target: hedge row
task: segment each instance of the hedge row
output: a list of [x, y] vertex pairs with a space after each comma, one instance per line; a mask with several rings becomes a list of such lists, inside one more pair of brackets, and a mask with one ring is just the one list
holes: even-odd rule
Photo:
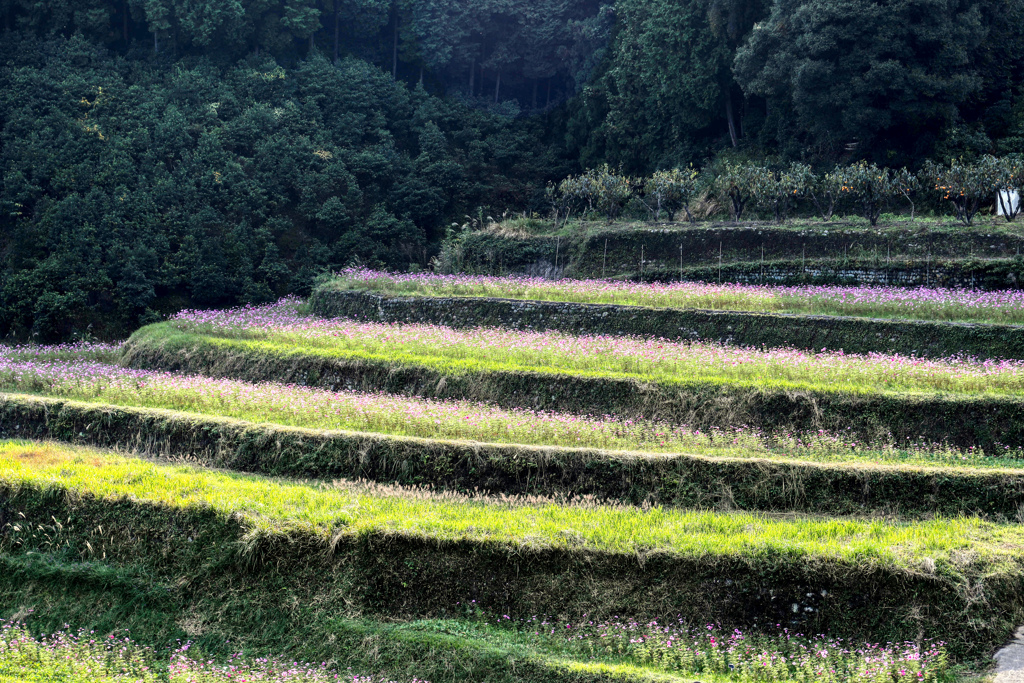
[[311, 634], [308, 623], [354, 612], [400, 618], [453, 616], [470, 600], [490, 614], [545, 614], [598, 619], [626, 615], [640, 619], [681, 619], [690, 625], [717, 621], [727, 628], [776, 631], [778, 623], [806, 633], [842, 633], [851, 640], [900, 641], [929, 637], [946, 639], [953, 657], [978, 657], [1004, 641], [1024, 616], [1022, 577], [1017, 563], [984, 561], [946, 562], [936, 570], [915, 567], [912, 557], [904, 567], [865, 557], [848, 559], [796, 552], [690, 556], [671, 553], [598, 552], [582, 546], [551, 547], [485, 540], [441, 541], [429, 535], [367, 531], [320, 535], [310, 530], [252, 532], [244, 516], [220, 514], [208, 508], [174, 508], [151, 502], [99, 497], [62, 488], [58, 482], [42, 488], [19, 480], [0, 485], [0, 515], [34, 531], [0, 537], [0, 549], [14, 559], [56, 548], [119, 569], [129, 569], [152, 582], [174, 587], [181, 602], [208, 596], [227, 596], [212, 626], [231, 621], [259, 630], [306, 622], [297, 632], [313, 641], [295, 644], [304, 657], [336, 647], [320, 634]]
[[937, 394], [861, 393], [803, 389], [767, 388], [712, 382], [660, 383], [624, 378], [510, 370], [458, 371], [438, 367], [365, 360], [300, 348], [280, 351], [242, 340], [214, 339], [180, 333], [159, 323], [136, 332], [126, 344], [122, 361], [131, 367], [231, 378], [253, 382], [270, 381], [321, 387], [490, 402], [503, 406], [648, 419], [702, 429], [740, 425], [770, 433], [841, 432], [864, 443], [920, 441], [946, 443], [959, 448], [978, 447], [990, 452], [1005, 447], [1024, 448], [1024, 397]]
[[353, 432], [310, 430], [159, 410], [85, 403], [47, 398], [0, 394], [0, 438], [45, 439], [138, 452], [264, 475], [322, 478], [363, 478], [380, 482], [431, 486], [440, 489], [558, 497], [587, 496], [620, 503], [756, 511], [796, 511], [820, 514], [896, 514], [911, 517], [969, 514], [990, 518], [1016, 520], [1024, 501], [1024, 471], [954, 469], [938, 467], [847, 465], [759, 459], [714, 458], [690, 455], [653, 455], [593, 450], [445, 441]]
[[1024, 326], [987, 324], [894, 320], [836, 316], [776, 314], [507, 299], [476, 297], [403, 297], [322, 287], [314, 290], [309, 303], [312, 313], [326, 318], [343, 317], [386, 323], [425, 323], [459, 327], [481, 326], [560, 331], [576, 334], [636, 335], [679, 340], [702, 340], [749, 346], [841, 349], [848, 353], [889, 352], [930, 357], [946, 357], [962, 353], [987, 358], [1024, 358]]

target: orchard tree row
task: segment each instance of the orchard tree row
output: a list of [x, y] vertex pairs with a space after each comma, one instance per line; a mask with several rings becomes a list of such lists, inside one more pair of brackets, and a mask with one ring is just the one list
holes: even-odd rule
[[1008, 221], [1016, 219], [1021, 205], [1012, 199], [1024, 180], [1024, 160], [1019, 156], [996, 157], [986, 154], [973, 163], [954, 158], [947, 166], [929, 161], [917, 174], [905, 168], [891, 169], [863, 161], [847, 165], [838, 165], [831, 171], [816, 174], [808, 164], [796, 163], [777, 168], [755, 163], [730, 163], [719, 172], [700, 173], [692, 167], [659, 171], [647, 177], [633, 178], [614, 171], [606, 164], [548, 186], [547, 195], [556, 220], [567, 220], [572, 216], [617, 218], [632, 201], [644, 208], [652, 220], [673, 219], [680, 210], [692, 222], [691, 201], [698, 196], [711, 196], [728, 206], [733, 220], [739, 221], [751, 204], [780, 222], [789, 216], [798, 201], [808, 201], [825, 222], [831, 219], [840, 203], [849, 204], [874, 227], [884, 209], [903, 202], [914, 216], [917, 198], [931, 195], [932, 199], [951, 208], [957, 220], [969, 226], [982, 207], [993, 202]]

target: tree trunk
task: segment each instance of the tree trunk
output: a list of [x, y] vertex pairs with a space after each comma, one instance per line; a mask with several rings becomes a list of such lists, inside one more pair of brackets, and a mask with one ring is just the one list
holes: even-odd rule
[[532, 101], [532, 109], [535, 110], [537, 109], [537, 101], [538, 85], [538, 81], [534, 80], [533, 86]]
[[550, 106], [551, 96], [551, 81], [550, 76], [547, 83], [547, 91], [546, 95], [545, 110]]
[[473, 97], [475, 93], [475, 71], [476, 73], [475, 55], [471, 61], [470, 73], [469, 78], [469, 96]]
[[497, 75], [495, 89], [495, 103], [497, 104], [499, 101], [500, 88], [501, 80], [501, 72], [499, 71]]
[[315, 42], [314, 38], [315, 34], [311, 34], [309, 37], [309, 43], [308, 50], [311, 56], [315, 49]]
[[333, 56], [334, 63], [337, 64], [339, 60], [339, 45], [340, 23], [340, 18], [338, 10], [338, 2], [335, 0], [334, 5], [333, 17], [334, 19], [334, 33]]
[[393, 58], [392, 71], [393, 81], [397, 78], [398, 43], [398, 15], [396, 10], [393, 37]]
[[127, 46], [129, 39], [129, 6], [127, 0], [126, 0], [124, 4], [124, 12], [122, 26], [123, 38], [126, 45]]
[[731, 92], [731, 88], [726, 89], [725, 105], [728, 127], [733, 149], [738, 146], [738, 141], [733, 110]]
[[154, 42], [154, 54], [159, 54], [159, 45], [158, 30], [154, 28], [153, 32]]
[[418, 83], [421, 88], [423, 86], [424, 74], [424, 67], [422, 64], [420, 67]]

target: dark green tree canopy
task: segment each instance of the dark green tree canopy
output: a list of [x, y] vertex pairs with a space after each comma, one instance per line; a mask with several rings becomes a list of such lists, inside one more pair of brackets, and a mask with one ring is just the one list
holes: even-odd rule
[[873, 150], [880, 155], [925, 153], [936, 132], [959, 121], [959, 107], [981, 92], [982, 78], [976, 67], [987, 31], [981, 4], [975, 0], [775, 0], [769, 16], [757, 24], [748, 41], [737, 53], [735, 67], [737, 79], [746, 93], [766, 99], [769, 115], [768, 127], [784, 145], [804, 143], [824, 153], [834, 153], [850, 144]]

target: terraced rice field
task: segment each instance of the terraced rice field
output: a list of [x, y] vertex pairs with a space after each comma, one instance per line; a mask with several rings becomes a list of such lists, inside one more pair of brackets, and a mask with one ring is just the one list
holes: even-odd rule
[[[600, 581], [609, 564], [634, 563], [638, 553], [647, 557], [629, 583], [646, 600], [635, 608], [650, 614], [675, 602], [656, 588], [661, 581], [712, 570], [730, 581], [771, 588], [808, 625], [830, 620], [855, 624], [843, 616], [851, 593], [865, 590], [864, 574], [890, 574], [914, 584], [922, 554], [929, 556], [927, 585], [946, 586], [952, 602], [963, 604], [957, 587], [980, 570], [988, 574], [995, 593], [1005, 573], [1010, 578], [1017, 562], [1007, 547], [1019, 543], [1019, 528], [967, 519], [914, 522], [788, 518], [554, 502], [537, 499], [470, 497], [349, 482], [310, 482], [275, 480], [151, 462], [99, 452], [7, 443], [0, 446], [0, 489], [9, 494], [21, 521], [11, 527], [0, 548], [17, 554], [46, 548], [62, 556], [101, 554], [111, 566], [136, 569], [151, 562], [154, 577], [173, 575], [175, 567], [159, 560], [168, 542], [175, 564], [188, 564], [224, 556], [219, 570], [229, 573], [276, 562], [290, 566], [302, 556], [321, 573], [310, 589], [369, 580], [362, 556], [370, 539], [402, 538], [405, 544], [433, 546], [436, 564], [458, 563], [468, 548], [490, 572], [499, 571], [507, 581], [535, 587], [527, 603], [542, 613], [570, 595], [591, 614], [612, 613], [626, 604]], [[542, 622], [498, 623], [516, 637], [584, 659], [602, 656], [687, 673], [726, 673], [729, 663], [749, 672], [750, 680], [815, 679], [825, 671], [828, 680], [866, 680], [897, 667], [930, 681], [943, 677], [946, 644], [837, 647], [830, 656], [808, 657], [815, 646], [805, 638], [723, 635], [685, 627], [699, 612], [684, 608], [676, 624], [601, 622], [580, 624], [569, 649]], [[406, 566], [390, 584], [392, 599], [415, 590], [420, 600], [458, 606], [451, 598], [481, 578], [474, 569], [455, 584], [434, 581], [445, 567]], [[749, 567], [810, 566], [806, 580], [831, 587], [806, 596], [769, 578], [755, 579], [746, 570], [728, 569], [731, 557]], [[531, 557], [594, 556], [596, 563], [582, 574], [529, 561]], [[121, 529], [94, 533], [116, 519], [138, 528], [156, 528], [173, 520], [172, 529], [158, 538]], [[487, 559], [511, 551], [522, 557], [518, 567], [499, 568]], [[875, 595], [882, 602], [905, 599], [894, 585]], [[958, 558], [966, 546], [974, 553], [973, 567], [965, 567]], [[494, 595], [471, 601], [481, 609], [493, 608]], [[539, 585], [562, 585], [566, 593], [537, 591]], [[630, 629], [635, 633], [628, 644], [616, 645]], [[732, 653], [707, 654], [719, 645]], [[651, 647], [636, 647], [639, 634]], [[53, 506], [55, 492], [63, 503]]]
[[[0, 681], [348, 681], [355, 683], [443, 681], [953, 681], [987, 666], [989, 655], [1024, 619], [1024, 419], [1024, 358], [920, 357], [877, 351], [862, 353], [675, 341], [642, 336], [371, 322], [313, 317], [300, 299], [224, 311], [188, 311], [140, 331], [125, 343], [0, 349], [0, 440], [0, 472], [0, 605], [8, 606], [0, 635]], [[639, 285], [561, 283], [410, 276], [351, 271], [330, 286], [425, 296], [510, 296], [667, 306], [705, 295], [718, 305], [772, 305], [766, 291], [642, 289]], [[869, 293], [857, 303], [945, 320], [990, 306], [976, 293], [871, 303]], [[832, 297], [852, 305], [859, 293], [786, 293], [793, 301]], [[1009, 296], [990, 309], [1009, 320], [1022, 308]]]

